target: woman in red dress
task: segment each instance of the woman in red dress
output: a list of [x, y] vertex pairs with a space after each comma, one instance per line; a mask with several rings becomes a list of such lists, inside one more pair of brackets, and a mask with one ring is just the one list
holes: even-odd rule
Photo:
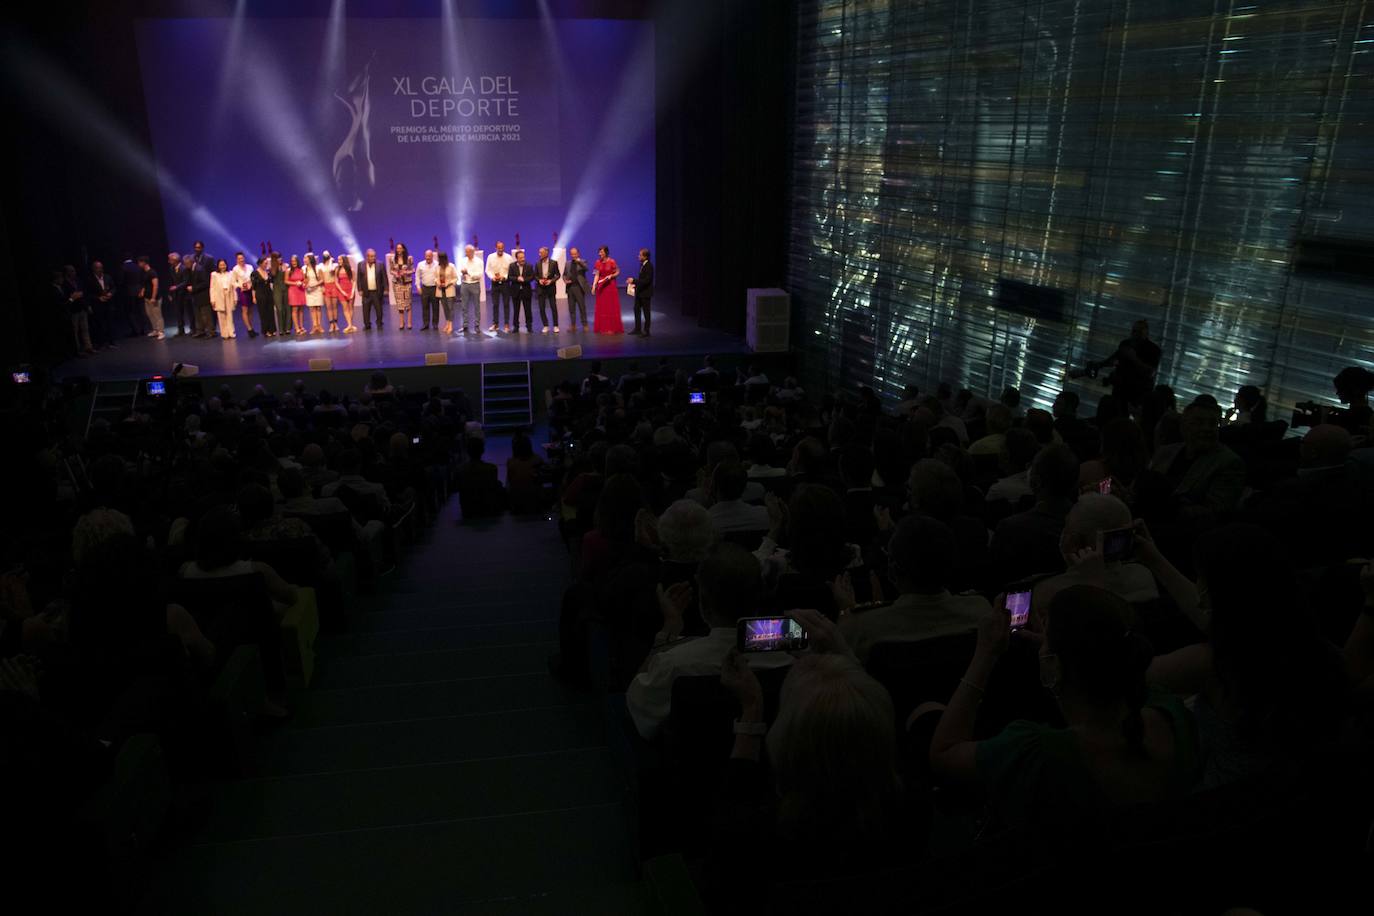
[[614, 280], [619, 276], [618, 265], [610, 258], [608, 246], [601, 246], [598, 250], [598, 259], [595, 264], [595, 278], [593, 286], [595, 308], [594, 321], [594, 333], [624, 334], [618, 288]]

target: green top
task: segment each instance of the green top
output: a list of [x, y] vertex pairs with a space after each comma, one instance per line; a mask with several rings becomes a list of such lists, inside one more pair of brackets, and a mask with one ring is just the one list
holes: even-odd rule
[[[1006, 826], [1046, 825], [1097, 814], [1109, 808], [1084, 758], [1079, 738], [1074, 731], [1020, 719], [1008, 725], [998, 736], [977, 743], [976, 762], [978, 777], [986, 789], [991, 806]], [[1176, 754], [1168, 780], [1169, 797], [1183, 796], [1191, 789], [1199, 773], [1200, 758], [1196, 728], [1190, 713], [1174, 695], [1151, 689], [1144, 705], [1161, 713], [1171, 722]]]
[[273, 300], [276, 305], [286, 305], [288, 301], [288, 286], [286, 282], [286, 271], [284, 268], [276, 271], [269, 271], [271, 276]]

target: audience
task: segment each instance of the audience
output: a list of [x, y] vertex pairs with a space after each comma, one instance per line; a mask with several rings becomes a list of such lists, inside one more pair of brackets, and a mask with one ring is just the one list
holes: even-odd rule
[[[114, 747], [144, 722], [165, 741], [178, 774], [203, 779], [204, 760], [183, 751], [189, 726], [241, 641], [202, 624], [189, 581], [258, 573], [287, 622], [312, 591], [270, 551], [295, 540], [323, 570], [359, 570], [356, 584], [371, 588], [404, 548], [408, 516], [433, 521], [449, 488], [457, 491], [465, 520], [554, 506], [572, 571], [559, 614], [560, 679], [597, 693], [640, 791], [671, 799], [686, 778], [700, 804], [675, 814], [703, 828], [674, 838], [710, 908], [769, 911], [768, 888], [803, 877], [867, 888], [889, 869], [925, 868], [924, 857], [990, 857], [1029, 888], [1042, 889], [994, 846], [999, 835], [1097, 838], [1148, 813], [1166, 822], [1216, 818], [1216, 792], [1245, 791], [1254, 805], [1286, 805], [1326, 778], [1330, 754], [1363, 754], [1374, 718], [1374, 477], [1366, 376], [1344, 371], [1335, 386], [1348, 411], [1310, 411], [1314, 425], [1297, 437], [1253, 385], [1222, 398], [1236, 409], [1226, 428], [1215, 398], [1197, 397], [1179, 413], [1174, 391], [1159, 385], [1139, 404], [1082, 400], [1087, 387], [1055, 393], [1053, 416], [1034, 407], [1043, 393], [1010, 389], [993, 401], [947, 382], [886, 405], [873, 388], [811, 397], [774, 362], [708, 358], [695, 375], [660, 360], [652, 377], [628, 371], [614, 387], [597, 365], [554, 386], [544, 450], [525, 432], [512, 437], [503, 486], [490, 443], [458, 391], [417, 393], [378, 377], [357, 398], [310, 390], [302, 380], [275, 395], [262, 385], [244, 401], [227, 386], [206, 398], [192, 381], [71, 443], [63, 392], [12, 419], [16, 530], [0, 543], [0, 712], [28, 723], [36, 710], [76, 731], [65, 759], [92, 763], [73, 783], [100, 785]], [[976, 632], [977, 648], [960, 681], [961, 658], [904, 729], [903, 686], [871, 662], [875, 645]], [[741, 654], [735, 642], [740, 617], [791, 616], [806, 628], [808, 648]], [[711, 702], [674, 709], [674, 684], [682, 677], [720, 678]], [[1002, 592], [1032, 590], [1030, 621], [1013, 633]], [[710, 735], [692, 760], [718, 760], [718, 769], [681, 768], [679, 735]], [[274, 687], [257, 715], [285, 717], [285, 692]], [[1055, 873], [1073, 879], [1073, 856], [1059, 855]], [[688, 404], [693, 388], [710, 390], [707, 404]], [[136, 703], [129, 688], [156, 682]], [[939, 799], [938, 830], [925, 813]], [[913, 881], [913, 896], [941, 882]], [[274, 629], [258, 649], [282, 642]]]

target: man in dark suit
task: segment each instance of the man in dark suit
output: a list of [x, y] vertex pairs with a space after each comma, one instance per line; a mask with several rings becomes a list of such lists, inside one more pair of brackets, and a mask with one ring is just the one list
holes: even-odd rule
[[639, 251], [640, 269], [635, 288], [634, 305], [635, 326], [633, 334], [645, 337], [650, 336], [651, 313], [650, 308], [653, 291], [654, 270], [650, 258], [650, 252], [646, 247]]
[[146, 317], [139, 295], [143, 285], [142, 270], [134, 258], [126, 256], [120, 267], [120, 296], [116, 297], [117, 306], [116, 311], [121, 334], [123, 331], [123, 325], [128, 324], [128, 336], [134, 337], [141, 336], [148, 332], [144, 331], [142, 326]]
[[214, 336], [213, 329], [215, 320], [210, 303], [210, 276], [215, 264], [205, 253], [203, 241], [196, 241], [194, 247], [194, 251], [187, 269], [187, 289], [189, 293], [195, 318], [196, 338], [208, 338]]
[[522, 307], [524, 313], [527, 333], [532, 332], [532, 294], [530, 285], [535, 278], [533, 266], [526, 261], [523, 249], [516, 252], [516, 260], [511, 264], [508, 278], [513, 303], [514, 319], [514, 332], [518, 333], [520, 328], [519, 324]]
[[92, 337], [98, 347], [116, 348], [114, 318], [115, 307], [114, 298], [116, 290], [115, 279], [104, 271], [102, 261], [92, 261], [91, 270], [86, 282], [84, 299], [91, 310]]
[[363, 310], [364, 330], [371, 330], [371, 316], [375, 309], [377, 328], [383, 331], [384, 313], [384, 298], [387, 288], [387, 275], [385, 266], [377, 261], [375, 249], [369, 248], [365, 254], [365, 262], [356, 268], [356, 283], [361, 295]]
[[585, 305], [585, 298], [590, 289], [590, 285], [587, 279], [587, 263], [580, 255], [579, 249], [575, 247], [569, 249], [566, 270], [564, 277], [572, 330], [577, 330], [579, 317], [583, 328], [588, 326]]
[[182, 258], [177, 252], [170, 252], [167, 257], [167, 265], [163, 274], [161, 287], [165, 304], [163, 313], [177, 324], [179, 337], [187, 334], [187, 319], [193, 320], [185, 287], [186, 273], [182, 265]]
[[557, 282], [560, 277], [559, 265], [551, 258], [548, 247], [540, 247], [539, 252], [539, 259], [535, 266], [535, 280], [541, 319], [541, 333], [548, 334], [549, 324], [547, 309], [552, 309], [553, 319], [552, 325], [554, 334], [559, 333], [559, 321], [556, 300]]

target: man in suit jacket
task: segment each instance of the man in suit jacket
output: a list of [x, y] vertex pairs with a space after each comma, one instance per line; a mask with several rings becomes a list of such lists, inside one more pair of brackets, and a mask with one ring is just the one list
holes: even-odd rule
[[385, 266], [378, 262], [375, 249], [370, 248], [365, 251], [365, 262], [356, 268], [355, 284], [360, 292], [363, 308], [364, 330], [371, 330], [371, 316], [375, 309], [378, 330], [383, 330], [384, 314], [384, 298], [386, 293], [388, 280]]
[[535, 279], [534, 267], [526, 261], [523, 249], [516, 252], [516, 259], [510, 266], [508, 278], [513, 302], [514, 318], [514, 332], [518, 333], [520, 328], [519, 322], [522, 309], [524, 313], [527, 333], [532, 332], [532, 295], [530, 285]]
[[197, 241], [187, 269], [187, 286], [195, 318], [196, 337], [205, 338], [214, 336], [215, 319], [210, 302], [210, 276], [216, 264], [205, 253], [203, 241]]
[[640, 269], [635, 288], [634, 305], [635, 326], [633, 334], [645, 337], [650, 336], [651, 311], [650, 307], [653, 290], [654, 270], [650, 258], [650, 252], [646, 247], [639, 251]]
[[541, 333], [547, 334], [550, 330], [546, 307], [552, 309], [553, 317], [553, 333], [559, 333], [559, 321], [556, 300], [556, 284], [560, 277], [560, 270], [557, 262], [551, 259], [548, 247], [540, 247], [539, 252], [539, 259], [535, 266], [534, 272], [541, 319]]
[[189, 298], [186, 294], [185, 285], [187, 281], [186, 272], [183, 267], [181, 255], [172, 251], [167, 257], [167, 265], [163, 274], [161, 287], [165, 304], [164, 313], [178, 325], [179, 335], [184, 336], [187, 332], [187, 318], [193, 319], [189, 306]]
[[580, 255], [579, 249], [575, 247], [569, 249], [566, 270], [564, 277], [569, 305], [570, 319], [573, 331], [577, 329], [579, 317], [584, 330], [588, 325], [585, 306], [585, 298], [590, 289], [590, 284], [587, 278], [588, 265]]
[[113, 320], [116, 283], [114, 277], [104, 271], [102, 261], [93, 261], [85, 286], [85, 301], [91, 309], [91, 322], [93, 335], [96, 345], [102, 347], [116, 348], [115, 337], [116, 333]]

